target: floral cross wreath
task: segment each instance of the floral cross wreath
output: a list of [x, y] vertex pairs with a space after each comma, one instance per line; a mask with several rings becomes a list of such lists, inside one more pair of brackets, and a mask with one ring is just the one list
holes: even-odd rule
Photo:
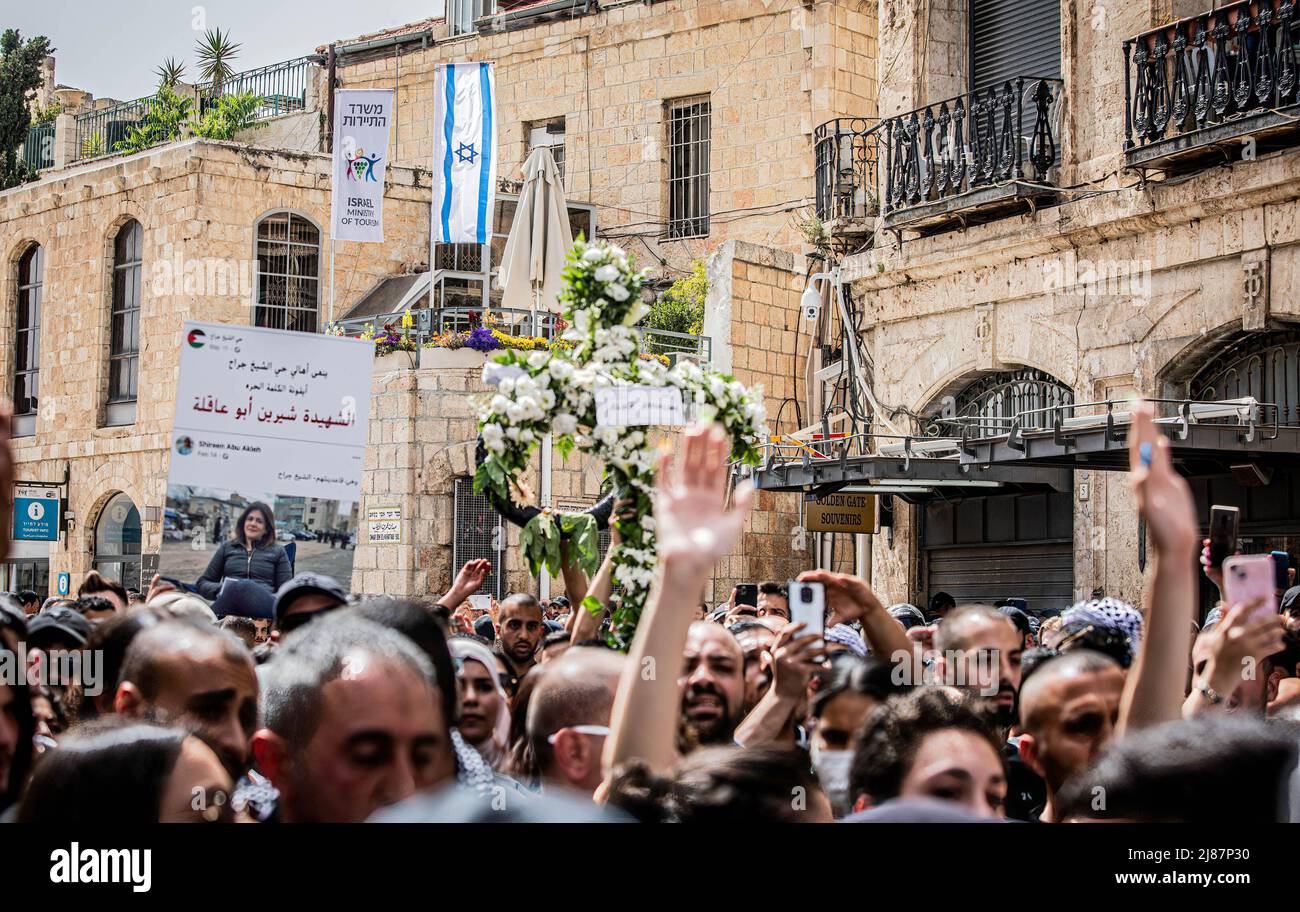
[[[599, 565], [599, 536], [615, 496], [630, 503], [614, 521], [622, 540], [613, 555], [614, 584], [621, 586], [621, 598], [611, 612], [610, 643], [625, 650], [630, 643], [653, 579], [656, 553], [652, 498], [656, 460], [647, 425], [628, 426], [626, 411], [605, 414], [620, 423], [598, 423], [597, 390], [613, 387], [616, 395], [651, 392], [664, 394], [671, 403], [679, 390], [684, 411], [693, 411], [697, 421], [719, 423], [731, 437], [731, 460], [755, 466], [759, 460], [756, 442], [766, 434], [761, 386], [749, 389], [731, 377], [682, 360], [670, 368], [659, 360], [640, 358], [640, 336], [634, 325], [649, 311], [640, 294], [647, 271], [638, 271], [619, 247], [578, 240], [569, 254], [559, 301], [570, 326], [554, 351], [503, 351], [485, 370], [485, 378], [497, 385], [496, 393], [483, 398], [478, 408], [480, 437], [474, 491], [487, 494], [502, 515], [522, 526], [521, 549], [534, 575], [545, 565], [552, 576], [560, 574], [560, 542], [567, 539], [570, 558], [592, 576]], [[575, 447], [600, 459], [614, 492], [589, 512], [575, 513], [518, 507], [511, 490], [526, 493], [518, 481], [545, 435], [553, 434], [556, 447], [565, 460]], [[581, 606], [596, 614], [605, 607], [589, 596]]]

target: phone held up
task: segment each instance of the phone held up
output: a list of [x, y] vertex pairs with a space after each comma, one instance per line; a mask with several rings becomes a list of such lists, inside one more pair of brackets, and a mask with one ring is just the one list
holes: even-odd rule
[[816, 634], [824, 637], [824, 629], [826, 602], [824, 584], [817, 582], [803, 582], [790, 580], [787, 587], [791, 623], [804, 623], [805, 628], [800, 635]]
[[1271, 554], [1258, 555], [1236, 555], [1225, 560], [1223, 566], [1223, 593], [1226, 601], [1230, 606], [1262, 599], [1262, 603], [1250, 613], [1252, 617], [1277, 614], [1276, 577], [1275, 562]]

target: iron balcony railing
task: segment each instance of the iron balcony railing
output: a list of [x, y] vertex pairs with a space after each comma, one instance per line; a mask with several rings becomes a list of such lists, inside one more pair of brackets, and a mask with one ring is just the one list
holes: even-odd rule
[[[249, 92], [259, 95], [262, 99], [255, 120], [306, 110], [308, 85], [313, 64], [309, 58], [303, 57], [236, 74], [218, 83], [214, 81], [196, 86], [199, 116], [215, 105], [219, 97]], [[113, 154], [131, 128], [143, 121], [157, 101], [157, 96], [153, 95], [76, 115], [76, 161]]]
[[27, 166], [35, 171], [53, 167], [54, 163], [54, 150], [55, 124], [51, 123], [32, 125], [22, 146], [22, 159]]
[[1123, 43], [1125, 72], [1125, 149], [1147, 144], [1221, 123], [1248, 113], [1266, 111], [1297, 103], [1298, 76], [1296, 41], [1300, 7], [1294, 0], [1239, 0], [1197, 15], [1179, 20], [1141, 34]]
[[120, 103], [76, 115], [76, 138], [75, 161], [91, 159], [115, 153], [117, 144], [127, 138], [130, 129], [144, 119], [157, 100], [156, 96], [149, 96], [132, 101]]
[[312, 63], [307, 56], [236, 74], [218, 84], [214, 81], [202, 84], [198, 87], [201, 109], [205, 111], [221, 96], [251, 93], [261, 96], [262, 102], [257, 114], [257, 120], [306, 110], [307, 90]]
[[814, 137], [815, 157], [816, 215], [821, 220], [874, 218], [879, 212], [879, 191], [877, 175], [877, 165], [882, 127], [881, 121], [859, 118], [839, 118], [822, 124], [816, 129]]
[[[448, 332], [467, 332], [482, 325], [482, 307], [448, 306], [436, 309], [412, 309], [414, 324], [408, 334], [418, 347], [423, 347], [433, 335]], [[685, 355], [707, 363], [711, 360], [711, 337], [643, 327], [639, 329], [643, 352], [672, 356]], [[557, 316], [550, 313], [508, 308], [494, 307], [490, 312], [495, 319], [494, 328], [515, 336], [541, 337], [549, 340], [557, 336]], [[386, 324], [400, 329], [403, 311], [358, 317], [336, 321], [334, 325], [345, 335], [359, 335], [369, 327], [378, 334]]]
[[1038, 183], [1049, 183], [1058, 158], [1059, 116], [1062, 80], [1018, 75], [1012, 79], [886, 119], [883, 123], [886, 152], [885, 186], [881, 207], [884, 213], [954, 196], [985, 186], [1028, 179]]

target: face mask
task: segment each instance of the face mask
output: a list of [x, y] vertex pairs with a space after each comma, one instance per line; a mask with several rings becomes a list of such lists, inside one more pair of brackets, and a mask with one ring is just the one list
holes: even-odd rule
[[820, 783], [832, 806], [836, 819], [846, 815], [850, 811], [849, 779], [853, 756], [853, 750], [820, 750], [815, 743], [811, 750], [811, 758]]

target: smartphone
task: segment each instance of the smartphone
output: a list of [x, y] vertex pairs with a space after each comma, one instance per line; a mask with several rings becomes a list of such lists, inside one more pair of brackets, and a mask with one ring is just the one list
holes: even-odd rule
[[1212, 505], [1210, 513], [1210, 568], [1215, 569], [1221, 568], [1225, 560], [1236, 553], [1238, 549], [1238, 536], [1239, 508], [1230, 506]]
[[1223, 594], [1229, 606], [1264, 598], [1263, 604], [1252, 613], [1252, 617], [1277, 613], [1276, 586], [1276, 575], [1272, 555], [1236, 555], [1225, 559], [1223, 566]]
[[735, 605], [745, 605], [753, 607], [757, 607], [757, 601], [758, 589], [757, 584], [746, 583], [736, 585]]
[[804, 623], [806, 628], [799, 635], [804, 636], [811, 634], [824, 635], [825, 610], [826, 606], [824, 584], [816, 582], [802, 582], [791, 580], [787, 589], [792, 623]]
[[1276, 587], [1278, 591], [1283, 592], [1290, 588], [1289, 577], [1289, 554], [1284, 551], [1274, 550], [1269, 553], [1275, 561], [1276, 582]]
[[487, 594], [476, 594], [468, 596], [468, 600], [473, 610], [486, 612], [490, 610], [491, 600], [491, 596]]

